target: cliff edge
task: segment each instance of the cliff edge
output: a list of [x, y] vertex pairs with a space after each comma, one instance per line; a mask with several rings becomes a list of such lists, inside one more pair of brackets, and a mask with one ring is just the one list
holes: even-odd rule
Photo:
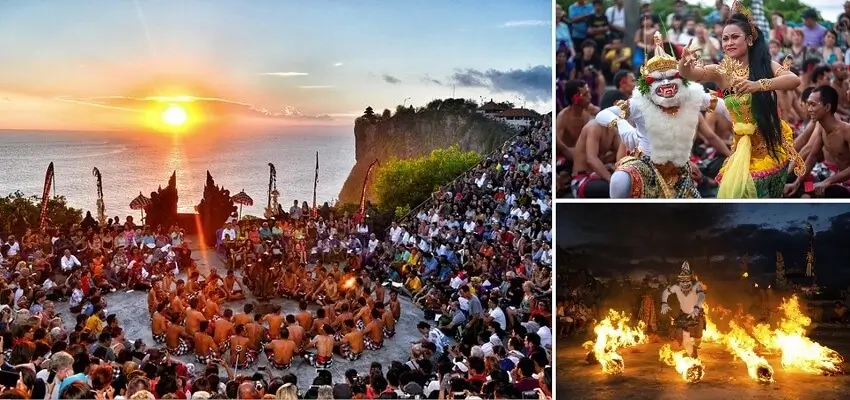
[[[478, 105], [474, 102], [461, 99], [449, 99], [447, 100], [434, 100], [425, 107], [418, 108], [398, 106], [395, 113], [386, 110], [381, 114], [375, 114], [371, 107], [367, 108], [363, 116], [356, 118], [354, 127], [356, 163], [351, 170], [338, 196], [340, 203], [359, 203], [367, 166], [377, 159], [379, 164], [393, 157], [404, 159], [425, 155], [436, 149], [457, 145], [464, 151], [473, 150], [482, 154], [487, 154], [502, 145], [504, 141], [513, 136], [514, 132], [509, 125], [476, 112]], [[372, 200], [371, 188], [374, 177], [374, 172], [367, 189], [367, 199]]]

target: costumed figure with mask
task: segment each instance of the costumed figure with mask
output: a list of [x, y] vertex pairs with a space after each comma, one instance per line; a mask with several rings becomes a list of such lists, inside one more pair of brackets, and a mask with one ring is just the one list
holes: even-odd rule
[[788, 69], [788, 64], [779, 64], [772, 59], [762, 32], [757, 26], [750, 12], [737, 0], [732, 7], [732, 16], [725, 23], [721, 39], [724, 57], [719, 64], [702, 66], [699, 55], [699, 46], [692, 42], [683, 52], [678, 68], [682, 76], [698, 82], [713, 82], [723, 89], [725, 106], [728, 110], [726, 124], [732, 124], [734, 135], [732, 155], [726, 159], [716, 179], [720, 184], [717, 198], [782, 198], [784, 187], [788, 178], [790, 162], [794, 162], [794, 173], [798, 175], [805, 173], [805, 163], [794, 148], [792, 128], [779, 116], [776, 91], [794, 90], [800, 85], [800, 79]]
[[676, 57], [666, 53], [661, 34], [657, 32], [654, 37], [656, 54], [641, 67], [641, 74], [631, 98], [599, 112], [596, 117], [597, 122], [611, 129], [617, 128], [622, 141], [631, 154], [618, 161], [610, 182], [610, 198], [697, 198], [701, 197], [691, 176], [690, 156], [702, 112], [726, 112], [725, 107], [718, 103], [716, 95], [706, 93], [701, 85], [690, 82], [679, 74]]
[[680, 311], [680, 315], [674, 318], [674, 339], [682, 345], [690, 357], [697, 358], [698, 350], [706, 323], [703, 307], [705, 300], [705, 295], [702, 285], [693, 277], [688, 263], [684, 262], [678, 278], [678, 283], [667, 287], [662, 293], [661, 299], [662, 303], [661, 308], [662, 316], [667, 314], [672, 310], [668, 303], [668, 299], [671, 294], [675, 294], [678, 300]]

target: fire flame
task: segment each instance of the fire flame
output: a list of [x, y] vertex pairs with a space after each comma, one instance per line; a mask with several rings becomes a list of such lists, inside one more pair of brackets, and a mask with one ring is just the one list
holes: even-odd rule
[[754, 350], [757, 344], [756, 340], [751, 336], [742, 328], [737, 325], [734, 321], [730, 321], [730, 330], [725, 336], [725, 342], [728, 348], [735, 356], [743, 361], [747, 365], [748, 374], [751, 378], [763, 383], [769, 383], [773, 382], [773, 369], [769, 364], [766, 359], [756, 354]]
[[695, 383], [701, 381], [705, 374], [705, 367], [699, 359], [689, 357], [684, 350], [674, 352], [669, 344], [665, 344], [659, 351], [660, 360], [670, 366], [674, 367], [684, 380], [689, 383]]
[[766, 324], [759, 324], [753, 330], [754, 337], [767, 349], [780, 351], [782, 366], [787, 369], [796, 369], [804, 372], [817, 374], [832, 375], [843, 373], [843, 357], [834, 350], [819, 344], [806, 337], [806, 328], [811, 325], [811, 319], [803, 314], [796, 294], [788, 300], [783, 299], [782, 303], [779, 308], [783, 314], [780, 318], [779, 328], [772, 329]]
[[703, 307], [703, 311], [705, 315], [706, 323], [705, 330], [704, 328], [702, 339], [703, 342], [720, 342], [722, 339], [722, 335], [719, 331], [716, 324], [710, 319], [708, 314], [710, 309], [708, 304], [704, 302]]
[[630, 319], [625, 312], [619, 313], [613, 309], [609, 311], [608, 316], [597, 324], [594, 329], [596, 340], [584, 343], [584, 347], [591, 350], [587, 357], [589, 362], [599, 362], [604, 373], [609, 374], [621, 374], [624, 370], [624, 362], [622, 357], [617, 351], [618, 349], [647, 343], [646, 324], [640, 320], [635, 328], [628, 325]]
[[355, 277], [351, 276], [353, 277], [350, 277], [343, 282], [342, 287], [347, 290], [353, 288], [354, 285], [356, 281]]

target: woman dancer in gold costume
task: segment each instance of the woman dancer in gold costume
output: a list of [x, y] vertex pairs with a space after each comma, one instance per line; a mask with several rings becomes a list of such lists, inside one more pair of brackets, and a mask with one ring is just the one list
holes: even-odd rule
[[683, 77], [700, 82], [714, 82], [724, 89], [724, 100], [734, 132], [733, 154], [727, 159], [717, 178], [720, 183], [718, 198], [781, 198], [788, 175], [790, 162], [794, 162], [794, 173], [799, 174], [804, 172], [804, 163], [793, 147], [792, 130], [786, 122], [780, 119], [775, 91], [796, 89], [800, 82], [799, 77], [789, 71], [787, 66], [772, 61], [764, 35], [756, 25], [749, 11], [737, 0], [732, 7], [733, 16], [725, 22], [722, 37], [724, 59], [719, 64], [702, 66], [699, 60], [699, 49], [690, 45], [684, 51], [678, 67]]

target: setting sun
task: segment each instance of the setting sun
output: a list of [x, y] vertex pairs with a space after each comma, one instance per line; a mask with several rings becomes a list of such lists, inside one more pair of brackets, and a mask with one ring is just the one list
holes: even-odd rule
[[178, 105], [172, 104], [165, 110], [163, 112], [161, 116], [163, 123], [169, 126], [175, 127], [179, 127], [184, 125], [187, 121], [188, 117], [186, 110], [182, 107]]

